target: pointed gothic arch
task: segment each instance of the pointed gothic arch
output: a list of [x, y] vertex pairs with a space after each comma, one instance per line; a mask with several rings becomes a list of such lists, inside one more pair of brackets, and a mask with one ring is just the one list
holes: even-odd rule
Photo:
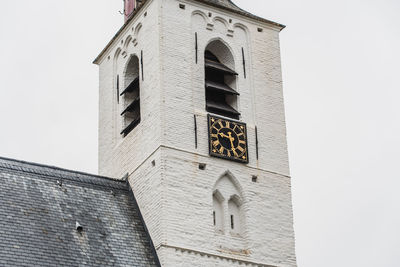
[[213, 189], [213, 217], [215, 230], [221, 233], [229, 233], [241, 236], [244, 232], [245, 226], [245, 218], [243, 206], [244, 200], [242, 187], [239, 182], [230, 171], [225, 171], [217, 180]]

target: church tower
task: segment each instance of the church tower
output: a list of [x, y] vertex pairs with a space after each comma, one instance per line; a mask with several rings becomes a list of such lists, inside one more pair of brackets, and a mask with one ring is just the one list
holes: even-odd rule
[[229, 0], [125, 0], [126, 22], [96, 59], [100, 74], [99, 115], [99, 174], [128, 180], [136, 197], [162, 265], [166, 267], [254, 266], [296, 267], [291, 191], [291, 179], [289, 170], [282, 86], [279, 34], [283, 25], [255, 16], [239, 8]]

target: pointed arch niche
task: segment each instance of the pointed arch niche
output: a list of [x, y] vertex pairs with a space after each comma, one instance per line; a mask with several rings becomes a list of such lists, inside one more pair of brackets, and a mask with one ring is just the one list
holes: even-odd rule
[[245, 216], [243, 206], [243, 200], [242, 189], [237, 179], [228, 171], [219, 178], [214, 187], [213, 194], [213, 219], [215, 231], [219, 233], [225, 234], [229, 233], [238, 236], [243, 236], [245, 229]]

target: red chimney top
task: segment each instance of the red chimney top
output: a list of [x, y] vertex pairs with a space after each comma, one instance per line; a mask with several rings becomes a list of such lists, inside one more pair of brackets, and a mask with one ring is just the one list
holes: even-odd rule
[[136, 5], [136, 1], [134, 0], [124, 0], [124, 11], [125, 23], [130, 16], [134, 10], [136, 6], [134, 5]]

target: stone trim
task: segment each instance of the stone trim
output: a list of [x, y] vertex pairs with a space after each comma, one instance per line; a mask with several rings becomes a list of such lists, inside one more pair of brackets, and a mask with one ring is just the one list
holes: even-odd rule
[[240, 263], [253, 266], [262, 267], [278, 267], [274, 265], [268, 265], [255, 262], [236, 258], [229, 257], [212, 253], [205, 252], [203, 251], [195, 250], [187, 248], [182, 248], [182, 247], [164, 244], [161, 244], [156, 248], [157, 250], [163, 247], [178, 250], [184, 252], [192, 253], [200, 255], [203, 255], [211, 257], [218, 258], [226, 260]]

